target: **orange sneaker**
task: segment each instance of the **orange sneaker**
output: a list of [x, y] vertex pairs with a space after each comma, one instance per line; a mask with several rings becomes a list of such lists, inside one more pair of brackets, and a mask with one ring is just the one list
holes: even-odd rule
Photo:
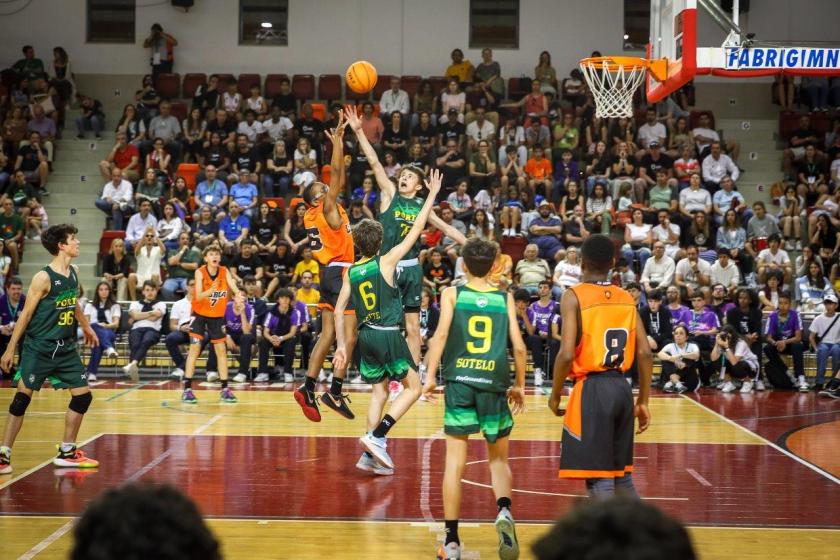
[[96, 468], [100, 465], [97, 460], [87, 457], [84, 452], [74, 447], [71, 451], [65, 453], [60, 451], [53, 462], [54, 466], [77, 468]]

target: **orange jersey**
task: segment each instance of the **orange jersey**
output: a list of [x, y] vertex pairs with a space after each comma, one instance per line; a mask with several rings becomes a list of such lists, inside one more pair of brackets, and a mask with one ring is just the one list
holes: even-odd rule
[[[228, 299], [229, 289], [227, 271], [226, 267], [220, 266], [215, 281], [217, 287], [210, 295], [210, 296], [199, 301], [194, 298], [191, 303], [193, 313], [205, 317], [211, 317], [218, 318], [224, 316]], [[196, 289], [201, 292], [208, 290], [214, 283], [207, 269], [207, 265], [203, 265], [200, 269], [202, 276], [202, 285]]]
[[336, 205], [341, 218], [341, 226], [336, 230], [331, 227], [324, 216], [323, 202], [317, 206], [308, 208], [304, 216], [304, 226], [309, 237], [309, 246], [313, 252], [313, 256], [320, 264], [325, 266], [334, 262], [346, 263], [349, 267], [354, 262], [354, 246], [348, 217], [342, 206]]
[[581, 337], [575, 351], [575, 357], [571, 367], [570, 378], [577, 379], [593, 372], [601, 372], [609, 370], [626, 371], [630, 368], [635, 358], [635, 343], [637, 311], [633, 297], [626, 291], [616, 286], [588, 283], [582, 283], [571, 287], [578, 300], [580, 311], [580, 329]]

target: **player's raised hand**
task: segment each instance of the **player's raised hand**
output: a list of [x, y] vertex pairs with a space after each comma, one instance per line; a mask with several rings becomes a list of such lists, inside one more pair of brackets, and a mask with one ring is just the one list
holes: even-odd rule
[[511, 409], [512, 414], [516, 415], [525, 410], [524, 389], [523, 387], [517, 385], [513, 385], [508, 390], [507, 396]]
[[334, 370], [342, 369], [346, 366], [347, 362], [346, 350], [344, 346], [338, 346], [334, 354], [332, 362]]
[[436, 169], [432, 169], [429, 175], [429, 178], [425, 181], [425, 185], [429, 192], [429, 196], [435, 197], [441, 188], [442, 184], [442, 173]]
[[237, 293], [234, 297], [234, 303], [238, 306], [242, 306], [245, 302], [245, 296], [240, 292], [241, 293]]
[[356, 132], [360, 130], [362, 126], [361, 120], [358, 114], [358, 107], [349, 104], [344, 107], [343, 114], [345, 119], [347, 123], [354, 132]]
[[335, 145], [336, 145], [342, 142], [344, 130], [347, 124], [343, 112], [339, 112], [339, 118], [338, 123], [336, 127], [326, 132], [326, 137]]
[[640, 434], [647, 430], [650, 424], [651, 420], [651, 414], [648, 405], [644, 404], [636, 404], [634, 408], [634, 416], [638, 419], [639, 423], [638, 428], [635, 434]]

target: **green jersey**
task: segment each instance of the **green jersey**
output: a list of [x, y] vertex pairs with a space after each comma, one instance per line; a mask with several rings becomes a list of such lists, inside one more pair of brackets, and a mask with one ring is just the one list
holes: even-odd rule
[[351, 296], [359, 326], [370, 325], [378, 327], [390, 327], [399, 326], [403, 317], [403, 309], [400, 293], [396, 285], [392, 286], [387, 283], [382, 275], [379, 264], [380, 256], [372, 259], [360, 261], [350, 267], [348, 272], [351, 286]]
[[[383, 225], [384, 233], [380, 251], [380, 255], [384, 255], [399, 244], [409, 233], [421, 211], [424, 201], [419, 198], [406, 198], [396, 192], [388, 209], [380, 215], [379, 220]], [[403, 260], [415, 259], [419, 256], [420, 250], [419, 240], [404, 256]]]
[[441, 368], [444, 379], [465, 384], [489, 392], [505, 392], [510, 385], [510, 369], [507, 352], [509, 328], [507, 306], [507, 294], [501, 290], [480, 291], [466, 285], [457, 287], [454, 313], [441, 363]]
[[48, 294], [39, 301], [26, 330], [26, 338], [36, 342], [41, 341], [53, 341], [70, 339], [75, 342], [77, 331], [77, 320], [75, 315], [78, 293], [78, 282], [75, 269], [71, 266], [69, 276], [64, 276], [54, 271], [49, 265], [42, 269], [49, 275], [50, 289]]

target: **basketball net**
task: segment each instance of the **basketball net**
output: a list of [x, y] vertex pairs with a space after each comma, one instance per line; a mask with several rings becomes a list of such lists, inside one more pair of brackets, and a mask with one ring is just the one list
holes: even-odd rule
[[596, 109], [596, 116], [601, 118], [624, 117], [633, 117], [633, 97], [636, 90], [645, 79], [648, 69], [648, 63], [646, 59], [631, 57], [594, 57], [580, 60], [580, 68], [594, 98]]

